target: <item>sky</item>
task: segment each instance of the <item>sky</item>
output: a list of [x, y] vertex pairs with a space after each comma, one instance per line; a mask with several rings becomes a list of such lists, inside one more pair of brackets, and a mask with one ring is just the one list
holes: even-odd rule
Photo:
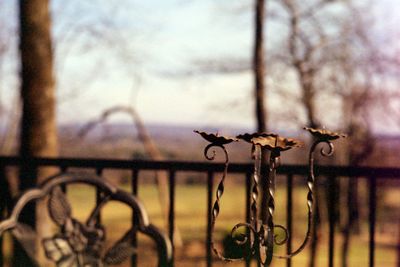
[[[232, 56], [242, 54], [249, 58], [251, 51], [250, 32], [238, 23], [231, 24], [229, 18], [221, 17], [220, 11], [224, 7], [209, 1], [194, 1], [190, 4], [183, 1], [148, 1], [136, 2], [130, 1], [133, 12], [121, 12], [115, 17], [122, 21], [119, 31], [126, 35], [133, 58], [129, 66], [122, 64], [120, 59], [112, 60], [113, 54], [106, 51], [114, 47], [101, 48], [96, 47], [108, 60], [100, 59], [100, 63], [95, 63], [95, 70], [100, 64], [103, 69], [98, 71], [102, 74], [95, 77], [87, 77], [88, 86], [77, 94], [80, 96], [61, 103], [59, 114], [64, 121], [86, 120], [99, 115], [102, 109], [115, 105], [126, 105], [133, 104], [145, 121], [153, 123], [201, 124], [236, 124], [249, 125], [248, 120], [252, 120], [252, 110], [246, 110], [245, 114], [231, 107], [235, 112], [221, 112], [220, 108], [226, 107], [226, 103], [238, 98], [251, 102], [251, 75], [247, 74], [236, 77], [218, 77], [184, 74], [193, 67], [191, 62], [197, 59], [209, 59]], [[75, 69], [72, 75], [76, 80], [85, 73], [93, 73], [93, 56], [77, 54], [69, 58], [66, 68]], [[59, 87], [64, 87], [71, 80], [71, 76], [66, 75], [67, 82], [60, 81]], [[70, 107], [78, 104], [84, 107], [85, 113]], [[235, 33], [235, 24], [243, 29]], [[129, 119], [119, 115], [115, 120]], [[69, 92], [60, 88], [60, 96], [65, 91]], [[57, 26], [57, 17], [54, 22]], [[80, 80], [86, 80], [83, 76]]]
[[[207, 0], [161, 0], [136, 1], [132, 0], [110, 1], [103, 0], [87, 1], [70, 0], [70, 1], [53, 0], [52, 5], [54, 47], [55, 51], [58, 103], [57, 117], [59, 123], [84, 123], [100, 115], [103, 110], [116, 105], [133, 105], [146, 123], [195, 125], [200, 127], [215, 126], [235, 126], [253, 128], [255, 124], [253, 113], [252, 86], [252, 77], [250, 72], [245, 72], [235, 75], [207, 75], [196, 72], [195, 61], [225, 58], [241, 58], [250, 60], [252, 44], [252, 18], [246, 1], [237, 0], [228, 2]], [[381, 0], [375, 16], [381, 18], [382, 32], [396, 34], [399, 25], [400, 3], [396, 0]], [[11, 98], [18, 90], [9, 91], [3, 88], [18, 88], [18, 78], [11, 75], [0, 86], [3, 99]], [[282, 101], [274, 98], [267, 105], [277, 108], [282, 106]], [[16, 0], [12, 0], [8, 11], [15, 17]], [[18, 64], [10, 64], [4, 68], [17, 74]], [[129, 121], [128, 116], [118, 115], [112, 121]], [[333, 121], [340, 120], [333, 114], [326, 114]], [[269, 80], [266, 84], [278, 82]], [[13, 58], [17, 55], [14, 49]], [[271, 35], [276, 34], [269, 29]]]

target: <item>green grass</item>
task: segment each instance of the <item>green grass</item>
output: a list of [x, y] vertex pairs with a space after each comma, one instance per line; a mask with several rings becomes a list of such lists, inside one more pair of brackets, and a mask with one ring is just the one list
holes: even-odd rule
[[[183, 241], [183, 247], [177, 250], [176, 261], [176, 266], [205, 266], [205, 246], [207, 218], [207, 191], [205, 185], [184, 185], [178, 184], [176, 188], [175, 213], [175, 221]], [[221, 211], [216, 226], [215, 240], [222, 240], [223, 236], [237, 223], [244, 221], [245, 211], [245, 192], [244, 188], [235, 184], [227, 184], [221, 203]], [[128, 207], [119, 203], [112, 202], [106, 205], [102, 213], [103, 222], [107, 229], [114, 229], [107, 232], [107, 239], [115, 241], [127, 231], [130, 225], [131, 212]], [[79, 185], [68, 186], [68, 196], [72, 204], [75, 218], [84, 221], [95, 205], [95, 191], [87, 186]], [[139, 186], [139, 197], [144, 204], [149, 214], [150, 221], [165, 231], [165, 221], [161, 211], [156, 185], [144, 184]], [[305, 201], [306, 189], [300, 187], [295, 189], [294, 200], [294, 229], [293, 244], [294, 248], [300, 244], [306, 229], [307, 210]], [[358, 236], [354, 236], [349, 253], [350, 257], [350, 266], [368, 266], [368, 244], [367, 223], [362, 226], [362, 233]], [[394, 247], [383, 246], [378, 242], [376, 252], [376, 267], [387, 267], [396, 266], [396, 251]], [[320, 238], [320, 247], [317, 260], [317, 266], [327, 266], [328, 249], [327, 224], [323, 220], [322, 225], [322, 234]], [[285, 191], [278, 187], [276, 194], [276, 223], [285, 225], [285, 212], [286, 198]], [[293, 266], [307, 266], [309, 253], [308, 248], [293, 259]], [[339, 266], [340, 247], [341, 243], [340, 234], [336, 234], [335, 266]], [[377, 240], [382, 241], [387, 234], [385, 230], [394, 230], [377, 227]], [[272, 267], [285, 266], [285, 261], [275, 258]], [[276, 253], [281, 253], [285, 252], [285, 247], [281, 247]], [[235, 263], [228, 266], [243, 266], [243, 263]], [[215, 266], [226, 266], [217, 260]], [[387, 214], [387, 211], [380, 211], [377, 215]], [[396, 196], [392, 191], [389, 195]], [[382, 222], [385, 218], [378, 218]], [[128, 186], [123, 187], [127, 190]]]
[[[181, 251], [189, 250], [189, 253], [179, 253], [177, 267], [180, 261], [184, 262], [194, 258], [206, 255], [204, 242], [206, 237], [207, 199], [207, 191], [205, 185], [177, 185], [176, 190], [175, 210], [176, 214], [175, 221], [184, 242], [184, 247]], [[244, 221], [245, 211], [245, 192], [244, 188], [235, 184], [227, 184], [221, 203], [221, 211], [216, 226], [215, 239], [220, 240], [238, 222]], [[129, 227], [130, 213], [129, 209], [120, 204], [113, 203], [105, 207], [103, 214], [104, 223], [117, 230], [112, 232], [109, 238], [118, 238]], [[151, 222], [165, 231], [165, 222], [162, 215], [157, 191], [155, 185], [144, 184], [139, 187], [139, 197], [148, 211]], [[306, 229], [307, 210], [305, 200], [307, 190], [301, 187], [295, 189], [294, 202], [294, 235], [293, 248], [300, 244]], [[368, 237], [365, 224], [361, 235], [355, 236], [352, 240], [350, 251], [350, 266], [368, 266]], [[87, 198], [94, 199], [94, 193], [83, 187], [72, 187], [68, 191], [77, 212], [77, 217], [81, 217], [93, 207], [94, 201], [88, 203]], [[396, 258], [396, 252], [394, 248], [387, 248], [378, 244], [376, 251], [376, 266], [388, 267], [395, 266]], [[285, 215], [286, 196], [283, 189], [278, 188], [276, 192], [276, 223], [285, 225]], [[323, 222], [318, 261], [317, 266], [327, 266], [328, 249], [327, 224]], [[308, 261], [309, 251], [307, 250], [292, 259], [295, 266], [305, 266]], [[336, 234], [335, 257], [336, 266], [339, 266], [339, 255], [341, 243], [340, 234]], [[273, 266], [284, 266], [284, 261], [276, 259]], [[377, 232], [377, 240], [381, 233]], [[197, 244], [194, 248], [191, 248], [192, 244]], [[286, 248], [279, 249], [283, 252]]]

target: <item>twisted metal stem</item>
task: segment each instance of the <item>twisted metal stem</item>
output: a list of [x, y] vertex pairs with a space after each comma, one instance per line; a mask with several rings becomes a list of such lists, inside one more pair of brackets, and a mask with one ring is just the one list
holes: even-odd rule
[[259, 182], [261, 167], [261, 148], [259, 145], [255, 145], [254, 148], [254, 167], [253, 180], [251, 192], [251, 207], [250, 205], [251, 215], [250, 222], [253, 224], [255, 229], [257, 229], [257, 223], [258, 213], [257, 209], [258, 189]]
[[268, 190], [268, 212], [267, 223], [269, 230], [273, 230], [274, 226], [273, 220], [273, 216], [275, 208], [275, 198], [274, 200], [275, 192], [275, 187], [276, 167], [276, 157], [272, 155], [271, 154], [270, 163], [269, 161]]
[[267, 209], [268, 213], [267, 222], [267, 235], [263, 245], [265, 246], [266, 252], [266, 258], [264, 262], [261, 258], [263, 266], [269, 266], [272, 260], [273, 254], [273, 249], [275, 241], [274, 228], [275, 228], [273, 219], [275, 208], [275, 186], [276, 170], [278, 166], [279, 162], [279, 154], [272, 150], [270, 157], [269, 163], [268, 186], [268, 200]]
[[[215, 247], [214, 237], [214, 233], [216, 221], [220, 211], [220, 201], [224, 192], [224, 182], [226, 177], [229, 164], [229, 157], [226, 148], [222, 145], [212, 143], [207, 145], [204, 151], [204, 155], [207, 160], [214, 160], [216, 154], [215, 150], [212, 151], [212, 155], [210, 157], [209, 152], [211, 148], [218, 148], [222, 149], [225, 155], [224, 170], [220, 181], [217, 188], [216, 195], [216, 199], [213, 206], [212, 210], [211, 219], [211, 247], [214, 252], [221, 260], [227, 261], [231, 261], [242, 260], [240, 259], [232, 259], [224, 257], [222, 253]], [[237, 230], [235, 229], [233, 232]]]
[[[303, 250], [311, 237], [311, 233], [314, 203], [314, 186], [315, 182], [314, 165], [314, 159], [316, 148], [321, 143], [326, 143], [330, 149], [326, 151], [322, 147], [320, 151], [322, 156], [331, 156], [334, 151], [333, 145], [329, 140], [323, 139], [319, 139], [312, 144], [309, 154], [309, 173], [307, 179], [307, 186], [308, 190], [307, 197], [308, 216], [306, 236], [300, 246], [294, 251], [287, 255], [274, 255], [273, 250], [274, 244], [278, 245], [282, 245], [286, 243], [289, 237], [288, 229], [281, 225], [275, 225], [273, 219], [275, 208], [275, 188], [276, 170], [279, 164], [280, 156], [279, 151], [271, 151], [269, 163], [269, 169], [267, 185], [267, 213], [266, 224], [258, 223], [258, 209], [257, 211], [258, 190], [261, 168], [261, 148], [258, 144], [253, 147], [254, 159], [254, 170], [251, 190], [250, 219], [249, 223], [239, 223], [234, 226], [231, 231], [231, 239], [238, 245], [242, 246], [248, 243], [250, 246], [250, 252], [253, 256], [258, 248], [259, 252], [259, 261], [264, 266], [269, 266], [273, 257], [285, 259], [293, 257]], [[211, 148], [218, 148], [222, 149], [225, 155], [224, 170], [216, 192], [216, 199], [212, 208], [211, 221], [211, 248], [219, 259], [226, 261], [236, 261], [243, 260], [244, 257], [234, 259], [225, 257], [215, 246], [214, 235], [215, 226], [220, 210], [220, 203], [224, 190], [224, 182], [227, 175], [229, 160], [229, 156], [223, 144], [210, 143], [204, 150], [204, 155], [207, 160], [215, 160], [216, 153], [214, 149], [210, 155], [209, 153]], [[274, 234], [276, 227], [284, 231], [283, 237]], [[242, 227], [246, 228], [246, 234], [240, 233], [237, 230]]]
[[308, 217], [307, 224], [307, 231], [304, 239], [300, 246], [296, 250], [291, 253], [287, 255], [274, 255], [274, 257], [285, 259], [290, 258], [300, 253], [304, 249], [311, 237], [312, 220], [313, 216], [314, 198], [314, 187], [315, 183], [314, 162], [315, 152], [316, 148], [319, 144], [324, 143], [328, 145], [329, 149], [328, 151], [325, 151], [324, 148], [321, 148], [320, 153], [322, 156], [327, 157], [332, 155], [334, 151], [333, 143], [328, 140], [318, 140], [313, 143], [310, 149], [309, 156], [309, 174], [307, 180], [307, 186], [308, 190], [307, 197]]

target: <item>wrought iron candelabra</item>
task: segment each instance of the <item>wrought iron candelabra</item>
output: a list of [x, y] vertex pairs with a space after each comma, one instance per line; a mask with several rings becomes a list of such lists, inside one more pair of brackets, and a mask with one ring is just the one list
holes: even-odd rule
[[[225, 158], [225, 165], [224, 170], [216, 191], [216, 198], [212, 209], [211, 220], [211, 247], [215, 254], [221, 259], [225, 261], [233, 261], [242, 260], [246, 257], [238, 258], [231, 258], [227, 257], [216, 248], [213, 234], [217, 218], [220, 211], [220, 204], [224, 191], [224, 183], [228, 172], [229, 158], [225, 145], [241, 140], [252, 144], [252, 154], [254, 161], [254, 172], [252, 178], [250, 209], [250, 221], [237, 223], [231, 230], [231, 236], [236, 244], [243, 246], [248, 255], [245, 257], [255, 256], [260, 263], [264, 266], [269, 266], [274, 257], [284, 259], [290, 258], [301, 252], [305, 247], [310, 239], [313, 218], [314, 198], [314, 185], [315, 181], [314, 168], [314, 160], [316, 149], [319, 144], [327, 144], [328, 150], [321, 148], [320, 153], [324, 156], [331, 156], [335, 150], [332, 141], [345, 136], [344, 134], [337, 133], [322, 129], [317, 129], [305, 127], [304, 129], [312, 135], [314, 141], [311, 146], [309, 153], [309, 159], [307, 182], [307, 205], [308, 211], [307, 230], [303, 241], [298, 248], [286, 255], [275, 255], [273, 252], [274, 245], [281, 245], [285, 244], [289, 237], [289, 233], [285, 227], [274, 223], [275, 199], [275, 185], [276, 171], [280, 164], [280, 157], [282, 152], [292, 148], [302, 146], [301, 142], [295, 139], [282, 137], [276, 134], [270, 133], [262, 133], [244, 134], [233, 137], [229, 137], [197, 131], [194, 131], [199, 134], [210, 143], [204, 148], [204, 157], [209, 160], [214, 160], [216, 152], [211, 148], [220, 148], [224, 152]], [[266, 218], [259, 219], [258, 208], [259, 185], [261, 174], [261, 167], [262, 161], [261, 157], [263, 148], [269, 151], [269, 157], [268, 172], [263, 179], [266, 179], [265, 184], [266, 199], [267, 207]], [[284, 231], [283, 237], [279, 237], [276, 233], [277, 227]], [[245, 233], [240, 232], [238, 228], [245, 228]]]

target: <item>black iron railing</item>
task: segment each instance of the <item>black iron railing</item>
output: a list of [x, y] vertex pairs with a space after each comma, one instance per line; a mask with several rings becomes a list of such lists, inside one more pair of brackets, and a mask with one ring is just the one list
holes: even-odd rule
[[[205, 162], [165, 161], [125, 160], [58, 158], [38, 158], [32, 159], [27, 162], [18, 157], [4, 157], [0, 158], [0, 170], [13, 166], [17, 167], [27, 163], [34, 169], [42, 167], [56, 167], [63, 171], [73, 168], [93, 169], [100, 176], [104, 170], [112, 169], [131, 170], [131, 191], [135, 196], [138, 191], [138, 182], [141, 172], [148, 170], [160, 170], [168, 172], [169, 194], [170, 207], [168, 214], [168, 236], [173, 240], [175, 225], [176, 174], [183, 172], [196, 172], [206, 174], [205, 186], [207, 186], [207, 219], [207, 230], [205, 243], [206, 251], [205, 258], [208, 266], [212, 266], [213, 260], [211, 245], [211, 214], [214, 188], [213, 187], [215, 174], [224, 171], [224, 164]], [[339, 166], [318, 166], [316, 172], [317, 176], [323, 176], [332, 179], [346, 178], [355, 179], [368, 179], [368, 214], [369, 248], [369, 266], [375, 266], [375, 243], [377, 200], [377, 189], [380, 180], [387, 180], [400, 179], [400, 168], [345, 167]], [[287, 204], [286, 209], [286, 225], [290, 235], [293, 227], [293, 189], [295, 176], [306, 176], [308, 172], [308, 167], [299, 165], [283, 165], [278, 170], [278, 174], [286, 177]], [[228, 172], [243, 175], [243, 179], [246, 186], [246, 221], [250, 219], [250, 211], [251, 177], [253, 170], [253, 164], [244, 164], [230, 163]], [[329, 237], [328, 267], [334, 266], [335, 244], [335, 226], [336, 220], [328, 213]], [[0, 191], [5, 189], [4, 177], [0, 177]], [[287, 245], [287, 251], [291, 252], [292, 244], [290, 239]], [[132, 266], [138, 265], [135, 255], [132, 259]], [[287, 259], [287, 266], [292, 266], [291, 259]], [[327, 205], [335, 205], [332, 197], [327, 197], [333, 201]], [[0, 202], [6, 192], [0, 193]], [[135, 237], [132, 244], [136, 245]], [[0, 263], [2, 254], [0, 249]]]

